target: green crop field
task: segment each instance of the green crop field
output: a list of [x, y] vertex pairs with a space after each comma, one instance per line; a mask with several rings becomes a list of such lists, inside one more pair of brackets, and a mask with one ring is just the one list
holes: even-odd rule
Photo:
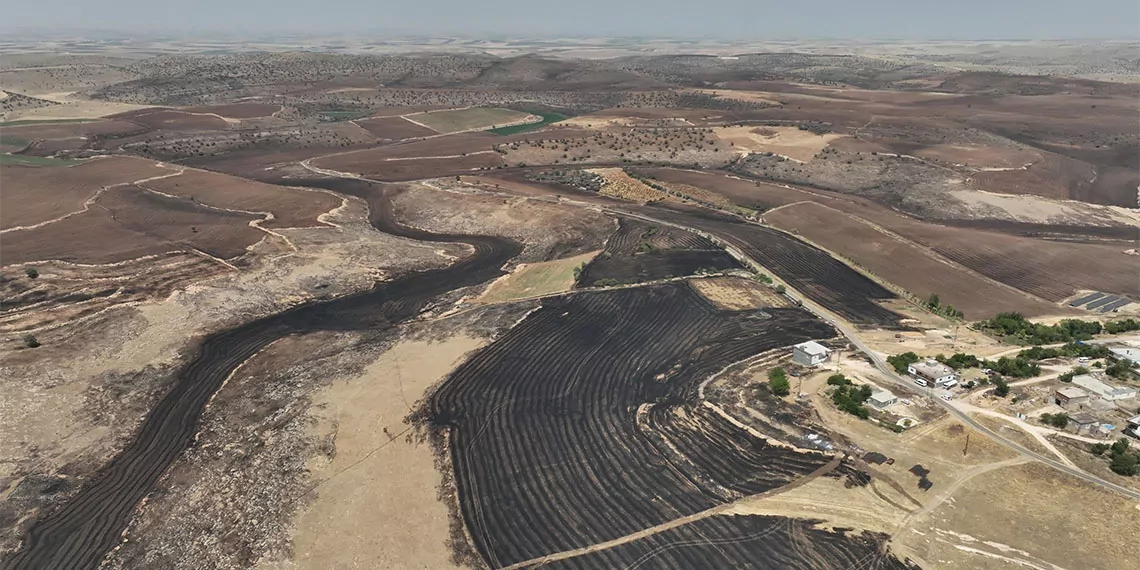
[[537, 129], [546, 125], [566, 119], [566, 116], [558, 113], [547, 113], [539, 112], [534, 114], [542, 116], [542, 121], [534, 123], [500, 128], [490, 130], [489, 132], [499, 135], [508, 135], [526, 132]]

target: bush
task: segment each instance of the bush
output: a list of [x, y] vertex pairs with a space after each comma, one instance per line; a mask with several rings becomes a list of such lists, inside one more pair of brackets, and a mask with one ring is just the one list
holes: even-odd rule
[[25, 268], [25, 274], [31, 279], [35, 279], [39, 277], [39, 273], [38, 270], [32, 267]]
[[1042, 414], [1039, 419], [1044, 423], [1059, 429], [1063, 429], [1068, 425], [1069, 417], [1063, 413], [1056, 414]]
[[29, 348], [36, 348], [42, 345], [35, 336], [31, 334], [27, 334], [22, 339], [25, 346]]
[[1133, 367], [1133, 362], [1126, 360], [1116, 360], [1112, 362], [1106, 367], [1104, 371], [1107, 376], [1120, 380], [1128, 379], [1131, 374], [1131, 371]]
[[1103, 443], [1096, 443], [1091, 446], [1090, 451], [1092, 453], [1095, 455], [1100, 456], [1110, 449], [1110, 445]]
[[981, 366], [981, 361], [974, 355], [962, 353], [957, 353], [948, 358], [941, 355], [936, 356], [937, 361], [957, 370], [969, 368], [977, 368]]
[[1140, 470], [1140, 456], [1132, 453], [1121, 453], [1123, 454], [1114, 455], [1110, 464], [1110, 469], [1117, 474], [1125, 476], [1135, 476]]
[[785, 372], [782, 368], [778, 367], [768, 372], [769, 386], [773, 394], [780, 397], [786, 396], [790, 394], [790, 383], [787, 378]]
[[842, 374], [838, 373], [830, 376], [827, 380], [827, 385], [840, 386], [846, 386], [851, 384], [851, 381]]

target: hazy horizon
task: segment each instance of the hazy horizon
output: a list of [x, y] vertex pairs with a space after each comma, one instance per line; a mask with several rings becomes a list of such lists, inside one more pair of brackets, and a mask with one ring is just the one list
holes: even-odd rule
[[816, 39], [845, 40], [919, 40], [1134, 39], [1140, 37], [1140, 3], [1133, 0], [1089, 0], [1085, 2], [1050, 0], [962, 0], [952, 3], [922, 4], [897, 0], [868, 0], [862, 3], [825, 0], [805, 5], [761, 0], [723, 0], [712, 2], [581, 0], [575, 3], [514, 0], [486, 0], [478, 3], [454, 0], [423, 0], [413, 3], [385, 1], [366, 3], [354, 0], [327, 0], [317, 3], [288, 0], [248, 0], [244, 2], [204, 0], [185, 6], [158, 5], [140, 0], [108, 0], [98, 3], [66, 0], [8, 4], [0, 29], [7, 33], [87, 32], [98, 33], [144, 33], [148, 35], [239, 34], [388, 34], [410, 36], [455, 36], [475, 38], [610, 37], [747, 40]]

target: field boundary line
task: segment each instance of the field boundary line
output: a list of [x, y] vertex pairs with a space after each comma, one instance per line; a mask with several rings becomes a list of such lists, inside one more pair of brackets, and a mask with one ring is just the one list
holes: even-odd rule
[[543, 556], [501, 567], [497, 570], [517, 570], [556, 561], [572, 558], [605, 550], [651, 536], [710, 517], [729, 513], [742, 502], [777, 495], [803, 485], [832, 471], [840, 465], [843, 455], [836, 455], [832, 460], [808, 474], [780, 487], [761, 493], [751, 495], [657, 525], [615, 539], [576, 549], [564, 551]]

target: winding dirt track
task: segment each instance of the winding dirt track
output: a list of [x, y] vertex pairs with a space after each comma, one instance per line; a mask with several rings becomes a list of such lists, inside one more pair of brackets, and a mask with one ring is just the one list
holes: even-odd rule
[[[117, 546], [134, 510], [150, 492], [170, 465], [193, 443], [200, 416], [211, 398], [238, 366], [270, 343], [287, 335], [317, 331], [379, 329], [390, 327], [419, 313], [432, 298], [452, 290], [485, 282], [502, 275], [501, 266], [522, 251], [519, 243], [491, 236], [436, 234], [402, 226], [394, 220], [390, 198], [397, 190], [360, 183], [347, 190], [357, 195], [366, 195], [372, 210], [369, 221], [382, 232], [423, 241], [465, 243], [474, 249], [473, 253], [450, 267], [414, 273], [390, 282], [378, 283], [369, 291], [325, 302], [307, 304], [209, 336], [203, 342], [196, 358], [183, 370], [175, 387], [165, 396], [145, 420], [131, 444], [82, 491], [62, 507], [34, 524], [20, 549], [0, 565], [6, 570], [64, 568], [71, 570], [97, 569], [107, 552]], [[319, 187], [340, 187], [342, 181], [317, 181], [312, 184]]]

